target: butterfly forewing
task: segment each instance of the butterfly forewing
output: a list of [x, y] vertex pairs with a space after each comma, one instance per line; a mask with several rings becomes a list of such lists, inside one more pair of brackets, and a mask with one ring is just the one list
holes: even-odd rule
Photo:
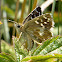
[[41, 8], [38, 6], [27, 16], [23, 22], [23, 24], [27, 22], [40, 15], [41, 15]]
[[38, 41], [39, 42], [43, 42], [41, 41], [47, 40], [47, 39], [52, 37], [52, 33], [50, 31], [51, 27], [53, 27], [53, 20], [50, 14], [49, 13], [45, 13], [47, 14], [44, 14], [33, 19], [29, 21], [24, 25], [24, 29], [29, 36], [34, 40]]

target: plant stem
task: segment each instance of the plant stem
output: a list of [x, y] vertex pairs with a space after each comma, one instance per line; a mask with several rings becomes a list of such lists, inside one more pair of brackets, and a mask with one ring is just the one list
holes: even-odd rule
[[55, 8], [55, 6], [56, 0], [54, 0], [52, 7], [52, 13], [51, 11], [52, 15], [53, 16]]
[[61, 3], [60, 5], [60, 0], [57, 2], [59, 2], [58, 5], [58, 36], [59, 34], [59, 26], [60, 22], [59, 24], [60, 20], [60, 7]]
[[[61, 16], [62, 18], [62, 1], [61, 3]], [[61, 36], [62, 34], [62, 28], [61, 30]], [[62, 20], [62, 19], [61, 19], [61, 20]]]
[[37, 4], [37, 0], [34, 0], [32, 11], [34, 10]]
[[34, 0], [29, 0], [29, 6], [28, 15], [32, 10]]
[[22, 23], [23, 21], [23, 17], [25, 9], [26, 0], [24, 0], [22, 6], [21, 15], [19, 21], [19, 23]]
[[[19, 0], [17, 0], [16, 7], [15, 16], [15, 20], [17, 23], [17, 16], [19, 5]], [[13, 37], [15, 34], [15, 28], [13, 26]]]

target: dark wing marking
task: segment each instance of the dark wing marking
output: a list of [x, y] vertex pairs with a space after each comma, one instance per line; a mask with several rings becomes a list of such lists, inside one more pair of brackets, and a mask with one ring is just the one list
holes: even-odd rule
[[29, 17], [25, 18], [25, 21], [24, 19], [23, 24], [36, 17], [40, 15], [41, 15], [41, 9], [38, 5], [28, 16]]

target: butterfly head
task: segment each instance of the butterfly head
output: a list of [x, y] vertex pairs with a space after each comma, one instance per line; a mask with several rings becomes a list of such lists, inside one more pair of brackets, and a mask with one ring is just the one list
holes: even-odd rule
[[8, 22], [14, 23], [14, 26], [18, 33], [21, 33], [22, 31], [22, 29], [23, 25], [14, 21], [8, 20]]
[[16, 22], [15, 21], [14, 26], [18, 33], [22, 32], [22, 24]]

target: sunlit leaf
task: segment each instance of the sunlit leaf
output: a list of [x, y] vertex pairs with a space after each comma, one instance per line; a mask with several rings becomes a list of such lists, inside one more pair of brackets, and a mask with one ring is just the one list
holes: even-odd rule
[[22, 60], [21, 62], [23, 62], [26, 61], [24, 62], [31, 60], [33, 62], [46, 62], [46, 60], [53, 58], [55, 58], [62, 59], [62, 54], [49, 54], [51, 55], [46, 55], [42, 56], [44, 55], [34, 56], [30, 56], [23, 59]]
[[16, 62], [15, 59], [16, 58], [14, 58], [10, 55], [6, 53], [0, 53], [0, 62]]
[[[48, 54], [52, 52], [52, 53], [60, 53], [60, 51], [57, 51], [59, 47], [60, 48], [62, 46], [62, 37], [61, 36], [58, 36], [44, 42], [43, 45], [40, 45], [40, 46], [39, 45], [37, 49], [33, 51], [32, 55], [45, 55]], [[56, 51], [57, 51], [57, 52]]]
[[23, 44], [22, 46], [20, 41], [17, 41], [19, 40], [15, 37], [13, 37], [13, 41], [15, 45], [14, 48], [15, 46], [15, 50], [16, 54], [20, 55], [18, 56], [23, 55], [21, 56], [25, 57], [29, 54], [28, 53], [26, 49], [24, 49]]

